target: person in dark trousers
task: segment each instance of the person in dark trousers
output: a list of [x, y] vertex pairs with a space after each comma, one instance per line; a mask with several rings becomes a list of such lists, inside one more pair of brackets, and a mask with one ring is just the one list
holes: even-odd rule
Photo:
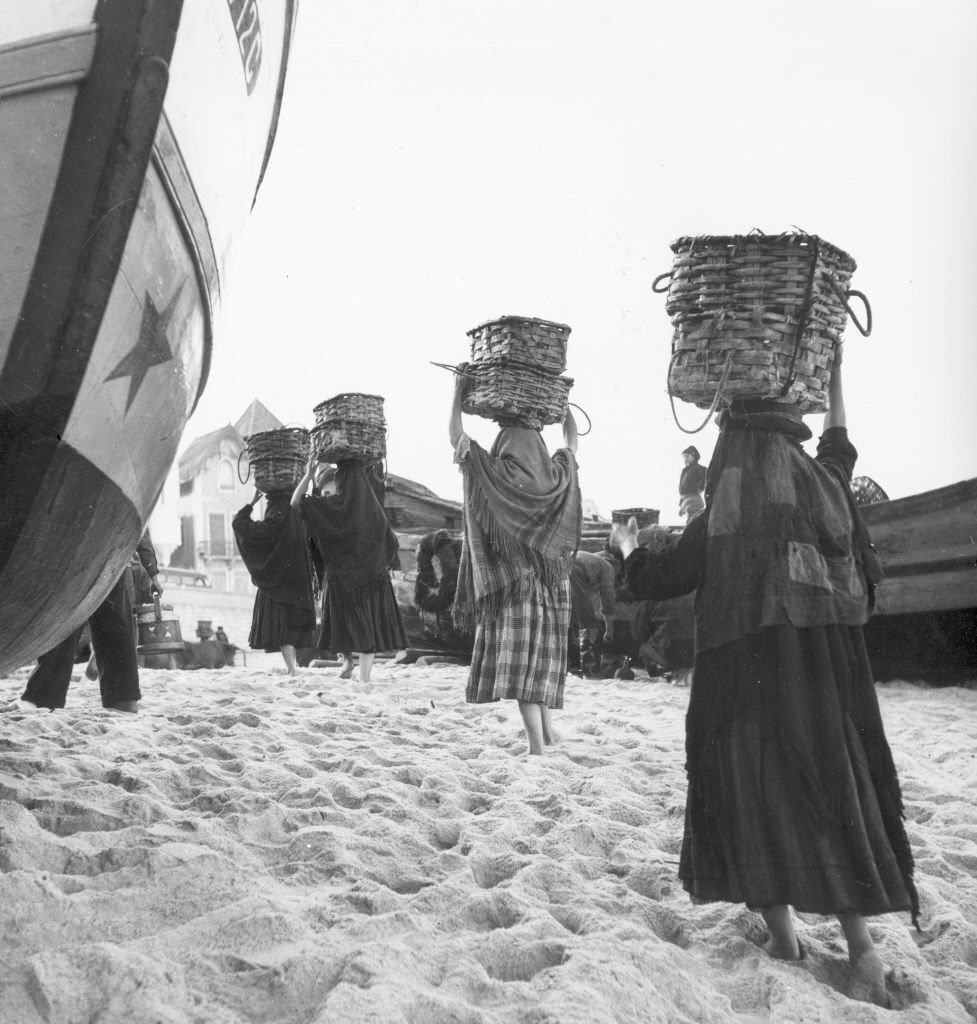
[[687, 524], [704, 510], [705, 506], [703, 495], [706, 486], [707, 468], [700, 464], [700, 454], [696, 446], [689, 446], [682, 452], [684, 467], [680, 475], [679, 486], [679, 494], [680, 498], [679, 513], [685, 517]]
[[[97, 664], [102, 706], [108, 709], [136, 713], [141, 695], [139, 681], [133, 608], [134, 586], [131, 566], [127, 565], [106, 597], [88, 620], [94, 657]], [[39, 657], [37, 667], [30, 677], [21, 699], [38, 707], [53, 710], [64, 707], [79, 639], [84, 627], [83, 623], [54, 648]], [[158, 577], [158, 565], [154, 548], [147, 528], [137, 546], [138, 558], [149, 579], [151, 596], [159, 596], [164, 592]]]
[[609, 618], [615, 611], [615, 556], [609, 552], [592, 553], [584, 551], [577, 551], [570, 569], [571, 605], [571, 621], [569, 637], [569, 664], [585, 677], [594, 678], [599, 677], [603, 638], [610, 632]]

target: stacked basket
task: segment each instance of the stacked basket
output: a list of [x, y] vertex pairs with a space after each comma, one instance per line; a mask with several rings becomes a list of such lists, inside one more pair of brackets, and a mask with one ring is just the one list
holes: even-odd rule
[[297, 427], [276, 429], [253, 434], [246, 438], [247, 455], [257, 488], [266, 494], [278, 490], [292, 490], [303, 475], [308, 460], [310, 443], [308, 430]]
[[386, 426], [383, 408], [384, 399], [380, 396], [358, 393], [342, 393], [321, 403], [314, 410], [316, 423], [312, 431], [313, 442], [318, 459], [327, 462], [337, 462], [349, 459], [371, 460], [386, 458]]
[[[703, 236], [678, 238], [672, 245], [673, 269], [655, 280], [655, 291], [665, 291], [658, 283], [668, 280], [666, 309], [673, 324], [672, 356], [669, 372], [669, 394], [707, 409], [739, 399], [775, 399], [797, 405], [803, 413], [825, 410], [835, 351], [850, 313], [864, 335], [871, 331], [871, 313], [864, 295], [848, 288], [856, 263], [849, 255], [819, 237], [800, 233], [769, 236], [756, 233], [743, 236]], [[861, 326], [847, 302], [850, 296], [862, 298], [868, 314], [866, 329]]]
[[470, 380], [463, 399], [463, 411], [504, 423], [517, 422], [536, 427], [561, 422], [566, 415], [568, 394], [573, 380], [561, 375], [566, 367], [566, 344], [571, 328], [566, 325], [536, 318], [505, 316], [482, 324], [467, 333], [471, 340], [471, 361], [466, 369]]

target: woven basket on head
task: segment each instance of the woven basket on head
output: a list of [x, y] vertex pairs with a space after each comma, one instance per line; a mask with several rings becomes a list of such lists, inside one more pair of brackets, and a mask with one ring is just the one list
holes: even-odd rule
[[317, 424], [333, 421], [353, 421], [371, 425], [377, 427], [386, 428], [383, 406], [384, 400], [381, 396], [359, 393], [342, 393], [324, 401], [314, 408], [314, 413]]
[[466, 371], [470, 380], [463, 397], [462, 408], [464, 412], [495, 420], [502, 423], [517, 422], [536, 427], [562, 422], [566, 415], [569, 390], [573, 383], [571, 378], [539, 370], [532, 366], [509, 362], [480, 362], [469, 364]]
[[509, 361], [526, 364], [557, 375], [563, 373], [566, 368], [566, 355], [567, 341], [571, 328], [567, 325], [536, 318], [507, 315], [495, 320], [484, 323], [467, 332], [471, 339], [471, 358], [473, 362], [498, 362]]
[[312, 430], [312, 437], [317, 460], [333, 463], [349, 459], [381, 459], [386, 457], [386, 432], [384, 427], [354, 420], [331, 420], [316, 425]]
[[[673, 269], [655, 280], [654, 289], [668, 279], [666, 308], [673, 325], [672, 358], [669, 370], [669, 394], [704, 408], [748, 398], [776, 399], [797, 405], [803, 413], [825, 410], [835, 348], [841, 338], [849, 313], [864, 335], [871, 331], [871, 313], [864, 295], [848, 287], [856, 263], [848, 254], [816, 236], [799, 233], [768, 236], [757, 233], [743, 236], [702, 236], [678, 238], [672, 245]], [[863, 328], [848, 305], [851, 295], [863, 299], [867, 313], [867, 328]]]
[[264, 493], [294, 488], [303, 475], [308, 459], [310, 447], [309, 431], [303, 427], [274, 429], [253, 434], [245, 439], [247, 455], [251, 471], [254, 475], [256, 487]]

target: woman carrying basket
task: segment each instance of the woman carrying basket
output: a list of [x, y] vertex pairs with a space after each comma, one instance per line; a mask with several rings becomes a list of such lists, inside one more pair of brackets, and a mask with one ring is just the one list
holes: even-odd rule
[[459, 366], [448, 434], [464, 479], [464, 536], [453, 615], [458, 629], [476, 634], [465, 700], [473, 704], [509, 699], [517, 700], [532, 755], [542, 754], [544, 745], [555, 741], [549, 711], [562, 707], [567, 664], [570, 605], [569, 572], [581, 530], [581, 501], [576, 468], [577, 427], [569, 409], [563, 424], [565, 447], [551, 457], [538, 429], [524, 425], [503, 426], [488, 453], [462, 430], [462, 405], [467, 379]]
[[389, 525], [377, 490], [381, 486], [374, 467], [359, 459], [341, 460], [334, 474], [328, 471], [321, 473], [316, 487], [326, 493], [306, 495], [318, 465], [313, 457], [292, 498], [292, 506], [299, 508], [312, 540], [324, 566], [323, 595], [323, 618], [317, 646], [344, 655], [349, 666], [352, 652], [359, 654], [359, 681], [369, 683], [375, 653], [404, 649], [407, 643], [401, 615], [394, 596], [388, 568], [396, 561], [397, 541]]
[[281, 650], [289, 676], [296, 676], [296, 649], [311, 647], [315, 637], [315, 607], [312, 584], [312, 576], [306, 532], [299, 513], [290, 508], [290, 491], [274, 490], [268, 493], [264, 520], [256, 522], [251, 519], [253, 508], [263, 495], [257, 489], [253, 499], [236, 514], [232, 524], [239, 550], [257, 589], [255, 599], [249, 643], [250, 648], [271, 652]]
[[804, 959], [790, 910], [838, 916], [848, 944], [852, 998], [886, 1005], [885, 969], [866, 926], [866, 917], [896, 911], [918, 912], [913, 859], [904, 827], [900, 785], [884, 731], [862, 629], [869, 614], [874, 573], [868, 571], [873, 557], [848, 489], [857, 454], [847, 437], [839, 342], [829, 392], [829, 409], [815, 460], [800, 448], [810, 434], [795, 407], [768, 401], [734, 403], [720, 421], [721, 431], [708, 475], [706, 512], [689, 525], [676, 547], [655, 555], [638, 547], [634, 522], [614, 530], [631, 590], [642, 597], [664, 599], [695, 590], [697, 652], [686, 726], [688, 792], [680, 877], [695, 900], [742, 902], [763, 915], [769, 931], [766, 952], [780, 960]]

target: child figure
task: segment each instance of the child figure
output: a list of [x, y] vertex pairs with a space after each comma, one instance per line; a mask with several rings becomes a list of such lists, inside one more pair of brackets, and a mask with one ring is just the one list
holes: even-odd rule
[[[251, 519], [253, 508], [262, 497], [261, 490], [256, 490], [253, 499], [236, 514], [232, 524], [239, 550], [257, 589], [249, 638], [250, 648], [271, 652], [281, 650], [288, 675], [296, 676], [296, 648], [311, 647], [315, 632], [315, 608], [306, 534], [300, 515], [290, 507], [290, 492], [277, 490], [268, 494], [264, 520], [256, 522]], [[222, 630], [218, 626], [218, 639]]]
[[335, 473], [321, 473], [316, 487], [324, 493], [309, 495], [305, 493], [316, 475], [317, 463], [312, 458], [292, 497], [292, 506], [299, 508], [324, 567], [322, 621], [317, 647], [344, 654], [344, 679], [352, 675], [352, 653], [359, 654], [359, 678], [364, 684], [370, 681], [375, 652], [400, 650], [408, 645], [401, 616], [394, 594], [388, 570], [396, 556], [397, 541], [389, 525], [380, 498], [375, 470], [363, 460], [340, 460]]
[[691, 522], [677, 545], [656, 555], [638, 546], [635, 521], [613, 532], [625, 560], [626, 582], [635, 595], [660, 600], [695, 591], [696, 651], [686, 729], [688, 788], [685, 828], [679, 874], [694, 900], [742, 902], [763, 914], [770, 935], [765, 948], [772, 957], [794, 961], [804, 956], [790, 911], [837, 915], [848, 943], [852, 997], [886, 1006], [885, 971], [866, 924], [866, 916], [906, 910], [918, 915], [912, 856], [904, 826], [899, 781], [883, 727], [862, 628], [869, 614], [873, 581], [866, 544], [848, 488], [857, 453], [847, 437], [839, 343], [836, 353], [827, 414], [816, 460], [804, 453], [800, 442], [811, 436], [795, 407], [767, 401], [735, 403], [724, 416], [708, 477], [706, 511]]
[[461, 406], [467, 378], [459, 366], [448, 433], [464, 478], [464, 538], [453, 614], [457, 628], [475, 635], [466, 700], [476, 704], [508, 699], [517, 700], [532, 755], [542, 755], [544, 746], [556, 741], [549, 712], [562, 707], [567, 667], [567, 639], [570, 622], [569, 570], [581, 533], [581, 504], [576, 465], [577, 429], [569, 409], [563, 424], [566, 447], [550, 457], [538, 428], [524, 425], [503, 426], [489, 453], [463, 431]]

